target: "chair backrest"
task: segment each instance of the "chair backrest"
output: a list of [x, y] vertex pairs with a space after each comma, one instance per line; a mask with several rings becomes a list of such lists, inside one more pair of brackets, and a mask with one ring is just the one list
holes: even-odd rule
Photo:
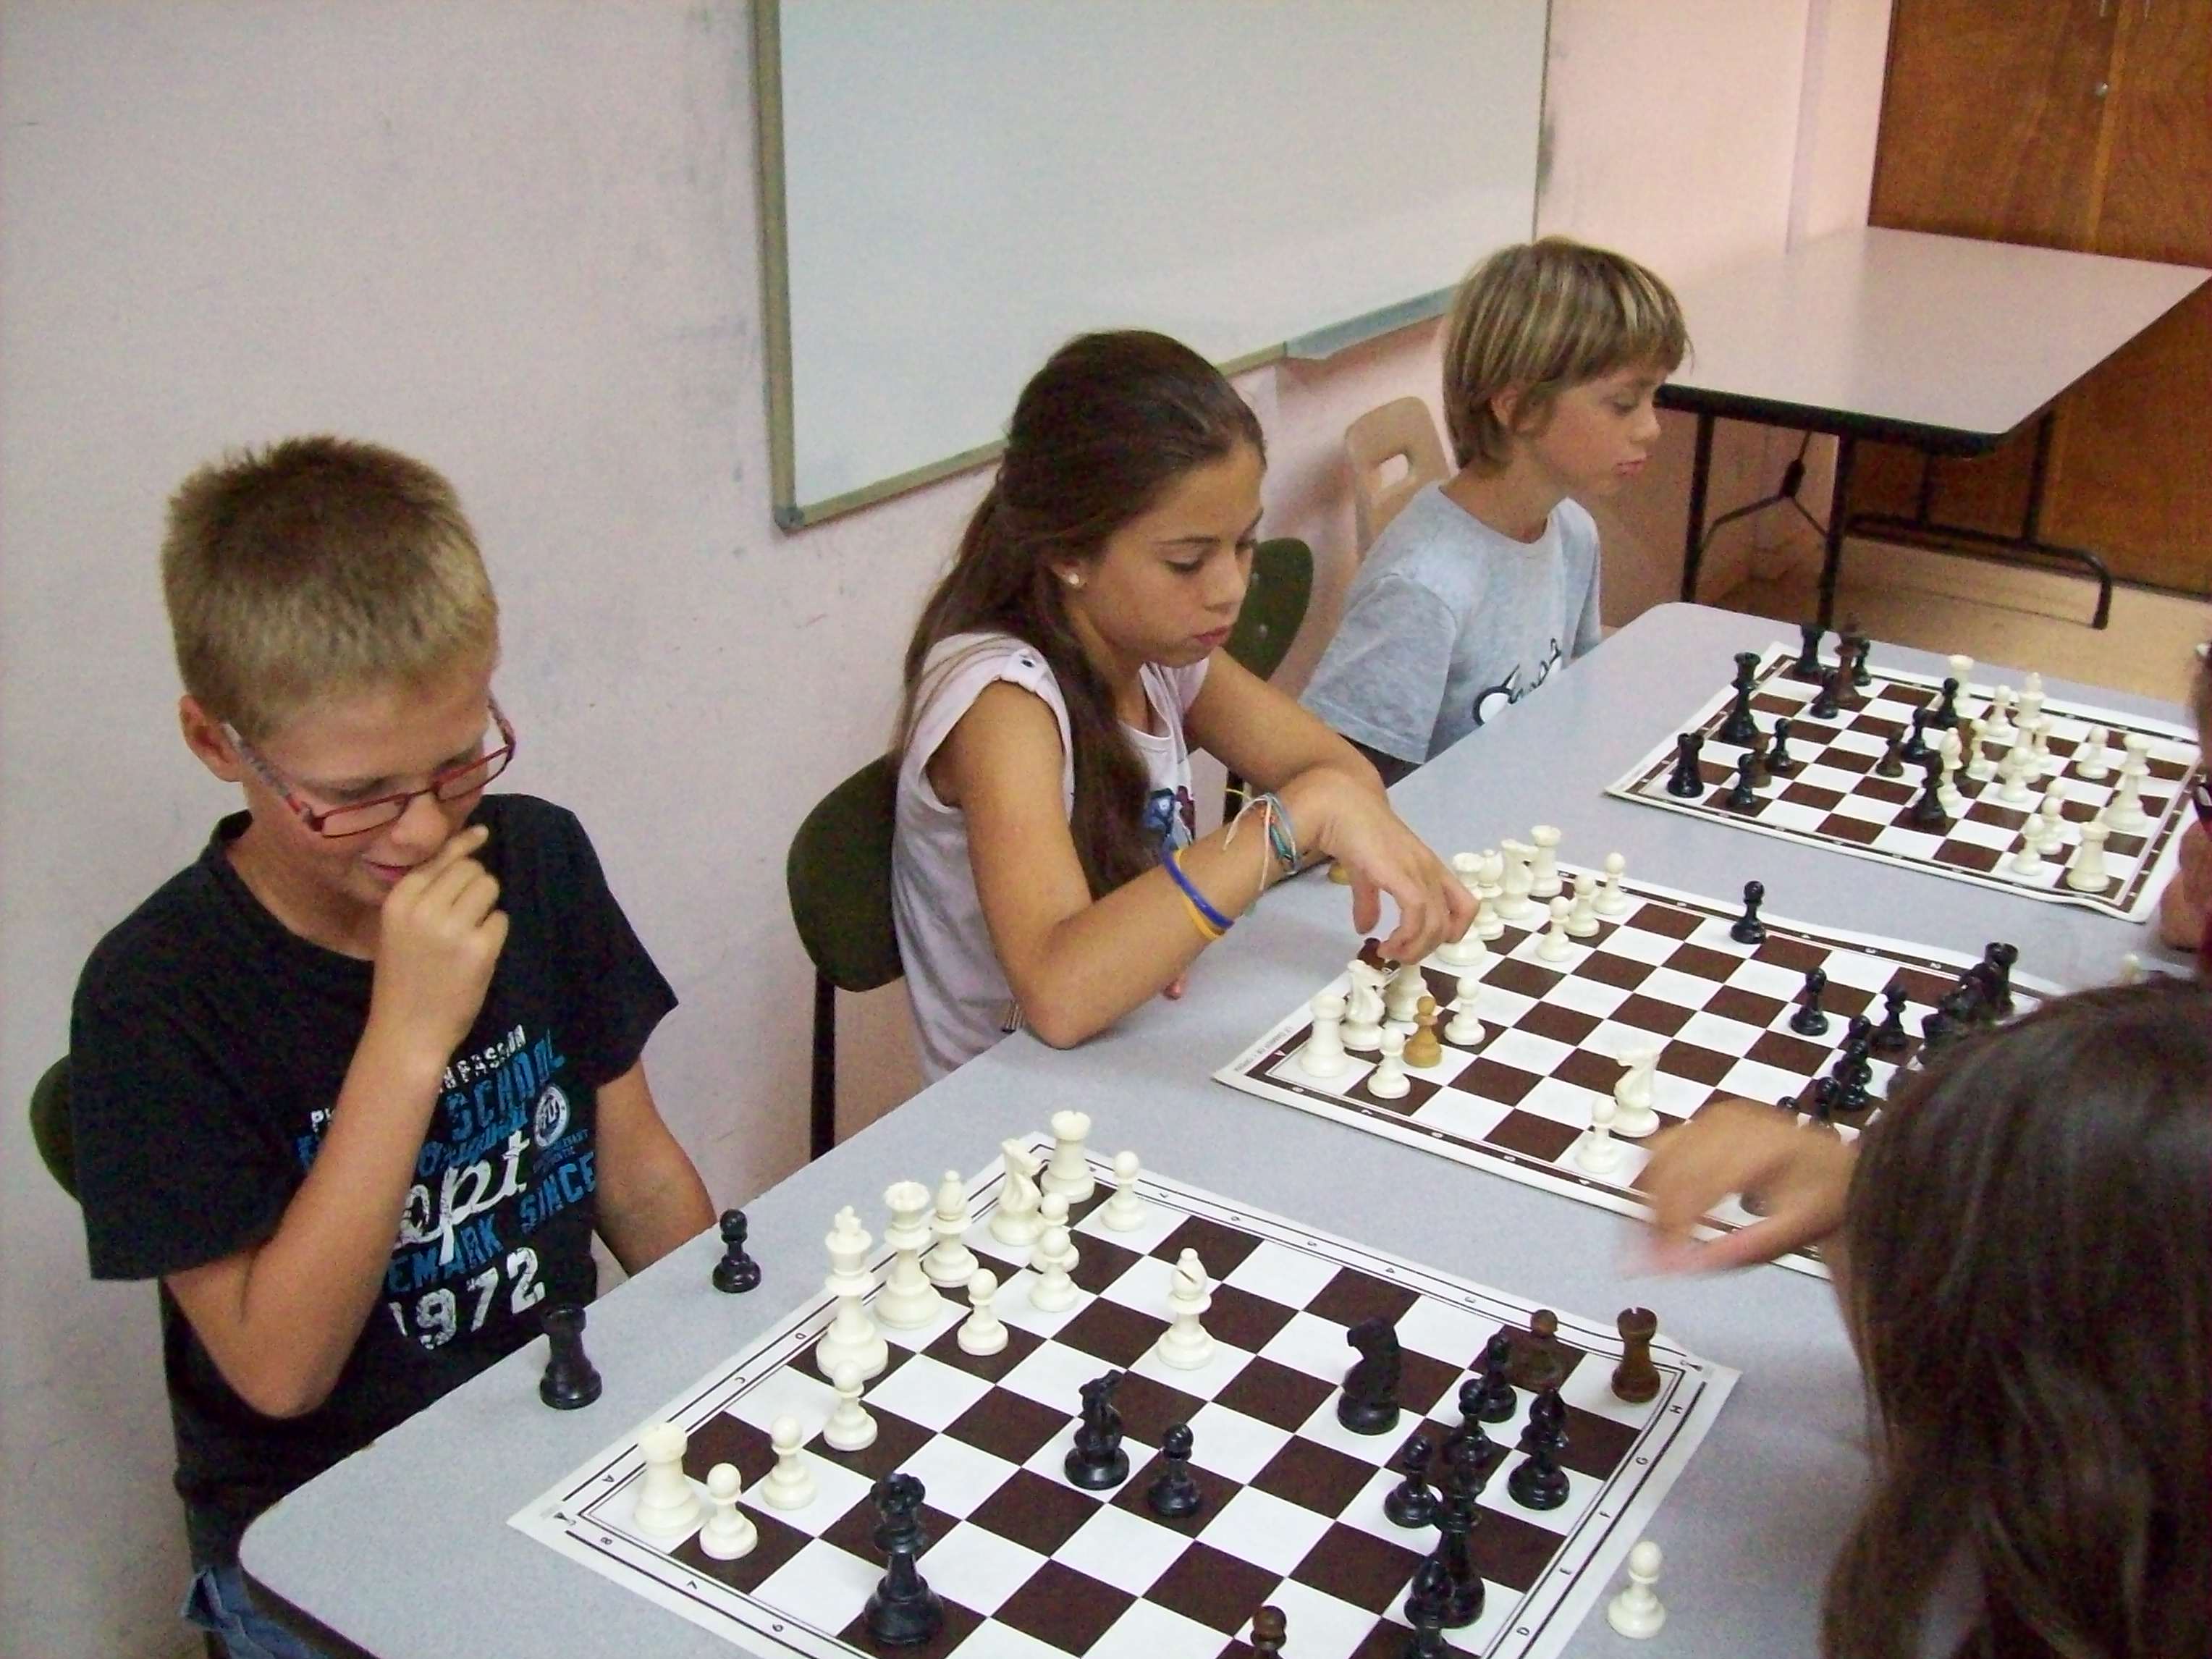
[[805, 948], [821, 975], [841, 989], [859, 993], [891, 983], [902, 975], [892, 909], [892, 863], [896, 774], [895, 758], [885, 755], [869, 763], [833, 790], [809, 813], [792, 841], [787, 860], [787, 888], [793, 916]]
[[1255, 551], [1252, 577], [1239, 617], [1225, 649], [1237, 662], [1263, 679], [1270, 677], [1291, 648], [1309, 607], [1313, 580], [1313, 557], [1310, 546], [1300, 539], [1284, 538], [1262, 541]]
[[70, 1106], [70, 1059], [66, 1054], [50, 1066], [33, 1087], [28, 1115], [33, 1139], [40, 1155], [52, 1177], [74, 1200], [76, 1196], [73, 1127]]
[[[1428, 405], [1419, 397], [1408, 396], [1394, 400], [1360, 416], [1347, 428], [1345, 442], [1352, 471], [1358, 550], [1363, 557], [1373, 541], [1413, 495], [1428, 483], [1448, 477], [1451, 470]], [[1406, 472], [1384, 483], [1382, 474], [1390, 463], [1403, 459]]]

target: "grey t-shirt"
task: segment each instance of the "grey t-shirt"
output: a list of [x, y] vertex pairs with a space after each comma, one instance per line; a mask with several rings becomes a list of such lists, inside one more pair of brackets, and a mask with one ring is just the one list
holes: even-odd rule
[[1304, 705], [1347, 738], [1371, 750], [1416, 763], [1425, 762], [1541, 685], [1553, 672], [1600, 642], [1598, 534], [1589, 514], [1572, 500], [1560, 502], [1535, 544], [1519, 543], [1481, 522], [1431, 484], [1412, 498], [1371, 548], [1346, 594], [1342, 619], [1303, 697]]

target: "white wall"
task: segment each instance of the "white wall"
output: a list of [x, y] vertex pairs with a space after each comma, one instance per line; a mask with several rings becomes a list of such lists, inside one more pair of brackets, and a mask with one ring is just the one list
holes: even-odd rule
[[[905, 628], [984, 480], [972, 474], [790, 538], [768, 520], [746, 14], [738, 0], [336, 0], [312, 8], [271, 0], [12, 0], [0, 14], [0, 1652], [71, 1659], [178, 1651], [170, 1611], [183, 1567], [149, 1289], [88, 1284], [75, 1212], [32, 1156], [19, 1103], [65, 1038], [76, 968], [96, 937], [197, 848], [225, 800], [173, 736], [173, 684], [152, 563], [164, 493], [186, 469], [224, 447], [318, 427], [369, 434], [428, 456], [453, 476], [483, 533], [507, 617], [502, 694], [524, 736], [514, 784], [573, 804], [593, 831], [618, 892], [684, 1000], [650, 1051], [659, 1094], [719, 1197], [739, 1200], [793, 1165], [804, 1143], [809, 977], [781, 894], [785, 842], [811, 801], [884, 741]], [[1808, 21], [1859, 43], [1826, 58], [1830, 131], [1872, 132], [1863, 40], [1879, 0], [1556, 0], [1543, 225], [1626, 246], [1671, 276], [1780, 244], [1791, 226]], [[1352, 517], [1339, 464], [1342, 427], [1365, 407], [1409, 391], [1436, 398], [1433, 326], [1312, 365], [1245, 376], [1272, 442], [1268, 528], [1310, 538], [1322, 558], [1322, 624], [1348, 574]], [[1613, 621], [1667, 593], [1680, 549], [1680, 477], [1660, 476], [1607, 526]], [[914, 1076], [896, 991], [846, 1003], [845, 1089], [856, 1121], [903, 1097]], [[1734, 457], [1714, 510], [1752, 484]], [[1319, 647], [1316, 626], [1291, 660], [1300, 676]]]

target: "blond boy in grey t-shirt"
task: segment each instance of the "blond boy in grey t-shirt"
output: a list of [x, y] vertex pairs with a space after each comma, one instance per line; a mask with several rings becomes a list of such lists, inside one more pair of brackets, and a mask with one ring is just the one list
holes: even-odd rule
[[1657, 276], [1626, 257], [1556, 237], [1499, 250], [1474, 270], [1456, 296], [1444, 352], [1443, 404], [1459, 471], [1416, 495], [1375, 543], [1348, 591], [1340, 626], [1305, 693], [1304, 704], [1359, 746], [1393, 782], [1530, 693], [1599, 641], [1599, 550], [1595, 525], [1577, 499], [1613, 495], [1641, 471], [1660, 433], [1652, 397], [1686, 351], [1686, 333], [1676, 300]]

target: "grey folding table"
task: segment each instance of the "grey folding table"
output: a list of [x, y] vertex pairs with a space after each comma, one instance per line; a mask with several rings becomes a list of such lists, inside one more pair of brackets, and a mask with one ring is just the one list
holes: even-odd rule
[[[726, 1659], [730, 1646], [510, 1528], [506, 1520], [571, 1468], [627, 1432], [821, 1285], [830, 1218], [846, 1203], [875, 1215], [890, 1182], [982, 1169], [1002, 1141], [1068, 1106], [1092, 1114], [1097, 1148], [1133, 1147], [1161, 1173], [1510, 1293], [1605, 1319], [1630, 1304], [1653, 1307], [1674, 1340], [1743, 1375], [1650, 1531], [1665, 1552], [1666, 1629], [1638, 1655], [1751, 1659], [1814, 1651], [1822, 1577], [1869, 1477], [1861, 1383], [1826, 1284], [1775, 1266], [1722, 1277], [1656, 1281], [1638, 1271], [1636, 1223], [1223, 1087], [1210, 1074], [1339, 970], [1355, 947], [1346, 891], [1313, 872], [1277, 889], [1194, 967], [1183, 999], [1148, 1002], [1098, 1039], [1063, 1052], [1018, 1034], [745, 1206], [766, 1282], [738, 1298], [709, 1288], [719, 1240], [704, 1235], [592, 1307], [587, 1339], [605, 1394], [588, 1410], [552, 1413], [536, 1396], [544, 1345], [534, 1342], [276, 1506], [246, 1536], [243, 1565], [270, 1605], [337, 1652], [395, 1659], [553, 1659], [651, 1651], [659, 1659]], [[1442, 851], [1490, 846], [1540, 820], [1563, 827], [1566, 856], [1592, 862], [1620, 849], [1632, 877], [1717, 896], [1763, 878], [1772, 914], [1973, 952], [1992, 939], [2018, 943], [2022, 969], [2072, 986], [2109, 979], [2148, 931], [2073, 908], [1845, 858], [1606, 797], [1602, 789], [1731, 666], [1731, 653], [1772, 642], [1771, 622], [1673, 604], [1647, 615], [1393, 793], [1409, 822]], [[1583, 1621], [1568, 1650], [1586, 1659], [1620, 1659], [1631, 1650], [1599, 1614]], [[800, 1104], [759, 1100], [733, 1075], [726, 1109], [733, 1120]], [[2106, 707], [2172, 716], [2172, 708], [2098, 690]], [[1876, 660], [1940, 669], [1940, 658], [1885, 649]]]
[[[2095, 552], [2044, 540], [2041, 518], [2056, 399], [2212, 276], [2203, 269], [1923, 233], [1862, 227], [1833, 234], [1781, 253], [1725, 267], [1680, 290], [1693, 355], [1659, 392], [1658, 404], [1698, 416], [1680, 596], [1693, 601], [1708, 532], [1705, 515], [1716, 419], [1729, 418], [1837, 436], [1834, 504], [1826, 525], [1817, 622], [1830, 628], [1844, 538], [1852, 532], [1985, 553], [2047, 556], [2085, 566], [2100, 583], [2093, 626], [2106, 625], [2112, 578]], [[2010, 537], [1937, 521], [1931, 517], [1932, 457], [1987, 453], [2033, 427], [2034, 447], [2021, 532]], [[1913, 515], [1850, 514], [1845, 503], [1860, 440], [1902, 442], [1923, 455], [1920, 491]], [[1793, 465], [1780, 492], [1723, 518], [1796, 497], [1802, 468]]]

